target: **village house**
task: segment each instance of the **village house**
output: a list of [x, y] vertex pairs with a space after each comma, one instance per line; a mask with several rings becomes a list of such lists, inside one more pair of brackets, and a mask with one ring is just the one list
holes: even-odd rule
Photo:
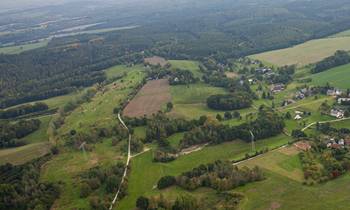
[[270, 89], [272, 93], [277, 93], [283, 91], [285, 89], [285, 85], [283, 84], [276, 84], [272, 85], [271, 89]]
[[297, 114], [294, 119], [297, 120], [301, 120], [303, 118], [298, 114]]
[[341, 90], [335, 89], [330, 89], [328, 90], [327, 91], [327, 95], [330, 96], [338, 96], [342, 95], [343, 92]]
[[282, 106], [287, 106], [287, 105], [295, 103], [295, 102], [297, 102], [292, 99], [288, 99], [286, 100], [285, 100], [282, 102]]
[[350, 98], [338, 98], [337, 102], [339, 103], [337, 104], [343, 104], [345, 101], [345, 103], [349, 103], [350, 105]]
[[260, 74], [266, 74], [272, 71], [272, 69], [264, 67], [265, 68], [257, 68], [255, 69], [255, 73]]
[[330, 114], [330, 115], [339, 119], [345, 118], [344, 117], [345, 111], [340, 109], [331, 109]]

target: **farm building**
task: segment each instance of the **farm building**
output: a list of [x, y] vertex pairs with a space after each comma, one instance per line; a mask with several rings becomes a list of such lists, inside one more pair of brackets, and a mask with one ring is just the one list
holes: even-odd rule
[[340, 109], [333, 109], [330, 111], [330, 115], [339, 119], [345, 118], [344, 117], [345, 111]]

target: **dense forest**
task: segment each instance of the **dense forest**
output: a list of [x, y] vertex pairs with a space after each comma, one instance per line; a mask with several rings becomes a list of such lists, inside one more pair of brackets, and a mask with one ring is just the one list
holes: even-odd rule
[[[90, 29], [100, 29], [104, 27], [120, 24], [131, 24], [139, 26], [128, 30], [123, 30], [102, 34], [88, 34], [56, 38], [51, 41], [47, 47], [14, 55], [0, 55], [0, 107], [6, 107], [26, 102], [38, 100], [68, 93], [79, 87], [85, 87], [105, 80], [105, 75], [101, 70], [116, 64], [142, 63], [143, 56], [158, 55], [172, 59], [184, 59], [189, 58], [199, 60], [206, 56], [210, 56], [223, 63], [227, 63], [227, 58], [238, 57], [258, 52], [290, 46], [313, 38], [322, 37], [350, 28], [349, 2], [345, 0], [338, 0], [330, 2], [325, 0], [301, 1], [291, 1], [265, 0], [263, 5], [254, 0], [250, 3], [242, 0], [233, 2], [228, 0], [220, 1], [183, 1], [171, 3], [166, 3], [154, 0], [159, 3], [156, 7], [150, 7], [149, 4], [134, 3], [133, 11], [118, 9], [118, 15], [128, 17], [128, 21], [118, 18], [111, 14], [105, 24], [90, 27]], [[107, 14], [116, 13], [109, 9], [103, 12], [98, 10], [94, 12], [100, 21]], [[67, 8], [71, 12], [73, 7], [79, 7], [76, 3]], [[2, 38], [11, 41], [8, 34], [5, 38], [0, 35], [0, 43]], [[30, 32], [24, 36], [31, 36]], [[128, 11], [133, 16], [128, 16]], [[81, 12], [80, 7], [77, 11]]]
[[16, 166], [9, 164], [4, 165], [0, 167], [0, 209], [16, 209], [20, 210], [37, 209], [47, 210], [50, 209], [53, 203], [58, 197], [60, 193], [59, 185], [55, 183], [48, 183], [40, 182], [40, 170], [43, 164], [51, 158], [50, 154], [39, 159], [32, 161], [20, 166]]

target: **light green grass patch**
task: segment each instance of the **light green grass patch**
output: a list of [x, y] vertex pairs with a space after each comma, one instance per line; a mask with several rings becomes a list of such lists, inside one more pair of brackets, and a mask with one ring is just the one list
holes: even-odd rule
[[311, 84], [314, 85], [325, 86], [328, 82], [331, 86], [336, 87], [342, 89], [346, 89], [350, 88], [350, 81], [349, 83], [350, 77], [350, 64], [346, 64], [348, 65], [345, 65], [330, 69], [326, 71], [320, 73], [314, 74], [310, 77], [312, 80]]
[[200, 78], [202, 77], [202, 73], [200, 71], [199, 66], [199, 62], [195, 61], [187, 60], [170, 60], [168, 61], [171, 65], [171, 69], [178, 69], [189, 70], [193, 73], [196, 78]]

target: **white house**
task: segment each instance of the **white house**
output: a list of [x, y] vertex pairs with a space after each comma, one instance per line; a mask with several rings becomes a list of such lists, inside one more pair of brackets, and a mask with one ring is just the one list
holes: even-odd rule
[[296, 115], [294, 119], [297, 120], [299, 120], [303, 118], [299, 115]]
[[345, 112], [343, 110], [337, 109], [332, 109], [330, 113], [330, 115], [339, 119], [345, 118], [344, 117]]

